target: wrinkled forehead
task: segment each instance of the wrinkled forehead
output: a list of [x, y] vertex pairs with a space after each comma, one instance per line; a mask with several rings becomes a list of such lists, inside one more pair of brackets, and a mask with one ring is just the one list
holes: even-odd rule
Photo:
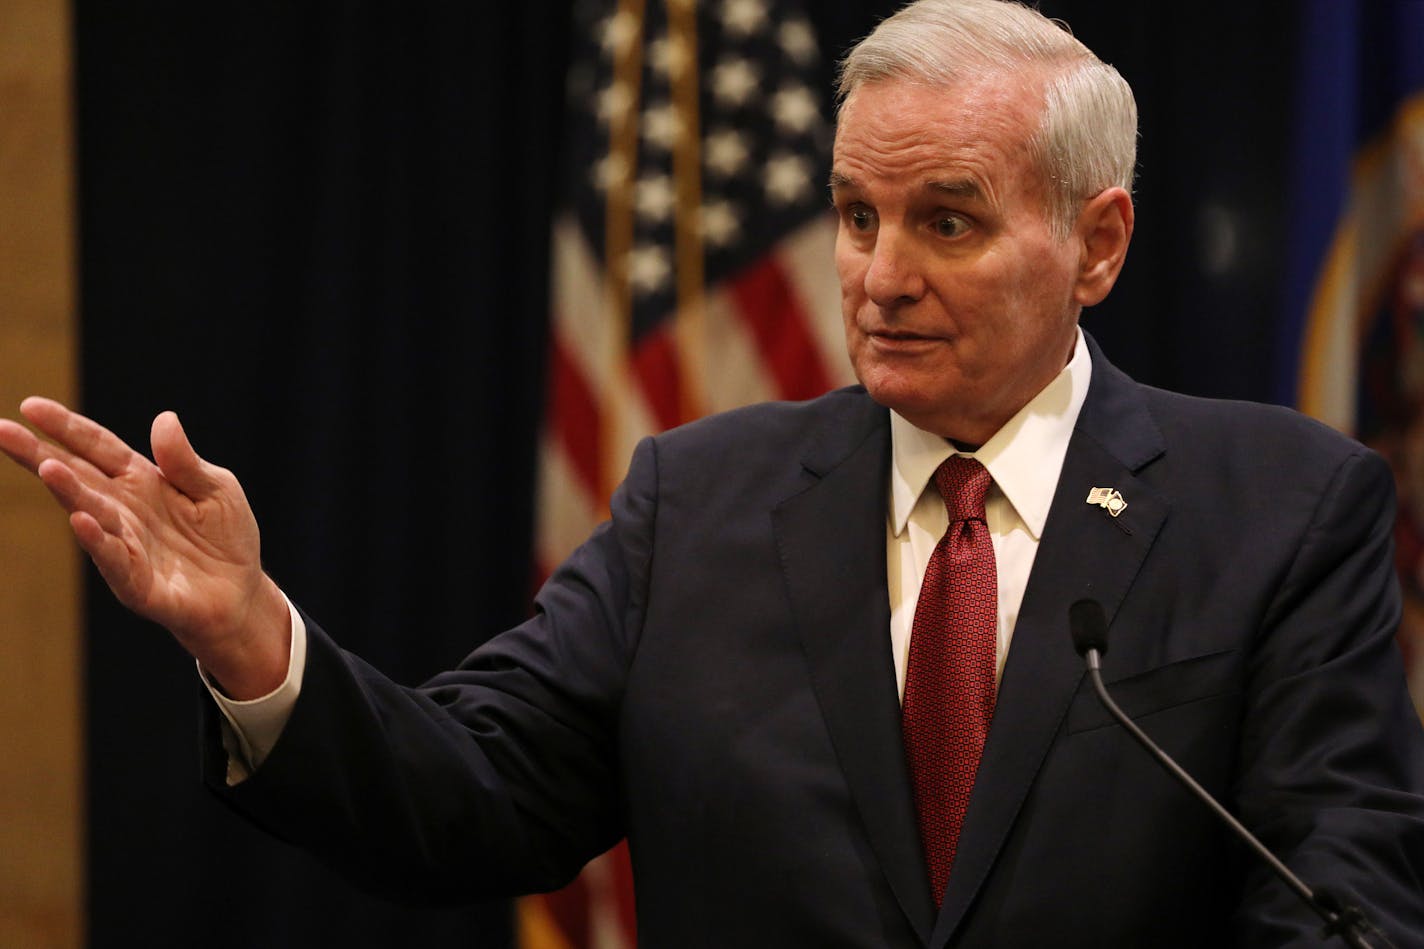
[[871, 80], [854, 89], [844, 101], [838, 117], [833, 157], [836, 165], [888, 151], [896, 152], [911, 149], [928, 153], [988, 152], [1027, 159], [1043, 119], [1042, 84], [1007, 75], [987, 75], [950, 84], [896, 78]]
[[1040, 86], [1011, 77], [983, 77], [949, 85], [897, 79], [878, 79], [861, 84], [845, 100], [838, 122], [830, 182], [832, 196], [875, 193], [879, 200], [933, 194], [942, 197], [956, 189], [1003, 208], [1023, 200], [1042, 201], [1045, 182], [1036, 162], [1035, 134], [1041, 125], [1042, 97]]
[[[845, 124], [872, 118], [857, 104], [867, 97], [875, 101], [875, 118], [883, 122], [897, 122], [908, 127], [919, 126], [935, 118], [952, 118], [965, 127], [984, 125], [1021, 129], [1025, 138], [1035, 133], [1042, 123], [1048, 75], [1045, 70], [1025, 66], [1023, 70], [1010, 71], [1000, 70], [985, 71], [970, 77], [949, 82], [911, 75], [878, 78], [862, 82], [846, 94], [837, 112], [836, 130], [838, 139]], [[882, 114], [886, 104], [913, 103], [913, 107], [890, 115]], [[934, 107], [935, 115], [924, 114], [926, 103]]]

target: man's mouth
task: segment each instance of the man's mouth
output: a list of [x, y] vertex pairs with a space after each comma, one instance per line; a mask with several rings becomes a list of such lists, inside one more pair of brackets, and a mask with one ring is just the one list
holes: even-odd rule
[[885, 339], [896, 340], [924, 340], [934, 338], [904, 330], [881, 330], [879, 331], [872, 331], [870, 335]]
[[942, 337], [930, 336], [899, 329], [883, 329], [866, 332], [867, 339], [873, 348], [886, 353], [911, 354], [930, 349], [942, 342]]

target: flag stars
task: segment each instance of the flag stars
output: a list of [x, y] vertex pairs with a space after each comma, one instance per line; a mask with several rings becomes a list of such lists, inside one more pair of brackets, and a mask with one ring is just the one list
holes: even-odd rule
[[705, 204], [701, 209], [699, 224], [704, 239], [708, 245], [718, 248], [730, 247], [740, 235], [741, 221], [733, 205], [724, 199]]
[[600, 43], [607, 54], [616, 59], [625, 55], [636, 40], [640, 31], [639, 17], [630, 11], [621, 11], [605, 19], [600, 27]]
[[718, 175], [730, 178], [740, 173], [749, 161], [750, 152], [745, 135], [733, 129], [723, 128], [712, 131], [707, 135], [704, 144], [704, 160], [708, 169]]
[[810, 164], [804, 157], [786, 152], [779, 152], [769, 159], [765, 167], [763, 185], [768, 198], [772, 203], [783, 206], [792, 204], [806, 197], [812, 189], [812, 178]]
[[615, 154], [608, 154], [594, 165], [592, 177], [594, 185], [600, 191], [625, 187], [631, 178], [632, 169], [624, 158]]
[[767, 11], [763, 0], [724, 0], [722, 11], [723, 28], [734, 37], [747, 37], [758, 31], [766, 23]]
[[759, 82], [759, 76], [754, 66], [745, 59], [727, 59], [718, 63], [714, 68], [712, 74], [712, 85], [714, 96], [724, 107], [737, 107], [743, 105], [756, 90]]
[[642, 118], [642, 130], [644, 139], [654, 145], [666, 150], [672, 149], [680, 136], [684, 133], [684, 123], [678, 111], [669, 103], [662, 103], [655, 105], [650, 105], [645, 111]]
[[630, 251], [628, 259], [628, 279], [635, 292], [643, 296], [652, 295], [666, 288], [671, 277], [672, 269], [669, 252], [666, 248], [660, 245], [641, 245]]
[[671, 37], [663, 36], [653, 41], [649, 48], [650, 61], [654, 70], [670, 78], [681, 78], [693, 66], [693, 55], [686, 40], [680, 37]]
[[611, 125], [618, 124], [626, 119], [634, 104], [634, 93], [626, 83], [614, 82], [599, 92], [597, 96], [596, 112], [603, 122]]
[[815, 97], [806, 86], [800, 84], [784, 86], [773, 96], [771, 104], [771, 114], [782, 132], [788, 134], [803, 134], [811, 130], [820, 119], [819, 105]]
[[792, 61], [802, 66], [808, 66], [816, 60], [818, 51], [815, 33], [807, 21], [796, 17], [785, 22], [780, 27], [778, 33], [778, 42], [782, 50]]
[[664, 222], [670, 219], [676, 203], [676, 192], [670, 177], [666, 175], [658, 175], [643, 178], [638, 181], [635, 192], [635, 204], [638, 214], [645, 219], [654, 222]]

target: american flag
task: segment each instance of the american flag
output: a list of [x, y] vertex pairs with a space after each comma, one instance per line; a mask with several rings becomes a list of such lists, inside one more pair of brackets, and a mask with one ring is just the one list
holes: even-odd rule
[[[607, 516], [608, 501], [639, 438], [707, 414], [764, 399], [805, 399], [851, 381], [841, 326], [838, 282], [831, 263], [836, 227], [825, 192], [832, 135], [829, 89], [815, 31], [800, 0], [587, 0], [575, 6], [566, 127], [564, 189], [552, 231], [552, 321], [546, 418], [541, 447], [536, 554], [543, 577]], [[621, 848], [593, 862], [569, 891], [521, 903], [521, 940], [526, 949], [620, 949], [634, 944], [630, 871]]]

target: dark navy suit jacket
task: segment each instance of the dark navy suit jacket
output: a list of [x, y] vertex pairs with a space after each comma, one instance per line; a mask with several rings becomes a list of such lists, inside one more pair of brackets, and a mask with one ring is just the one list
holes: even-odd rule
[[[208, 776], [231, 805], [369, 885], [421, 897], [465, 900], [557, 886], [626, 833], [636, 874], [639, 932], [643, 946], [1101, 947], [1311, 944], [1320, 925], [1109, 719], [1087, 685], [1067, 630], [1068, 605], [1083, 596], [1099, 600], [1111, 621], [1104, 673], [1121, 705], [1305, 878], [1361, 903], [1399, 945], [1424, 945], [1424, 738], [1406, 694], [1394, 638], [1400, 607], [1391, 561], [1392, 479], [1383, 461], [1359, 445], [1284, 409], [1186, 398], [1135, 384], [1093, 350], [1093, 376], [1029, 580], [953, 873], [938, 912], [927, 884], [904, 759], [888, 626], [885, 539], [890, 443], [888, 413], [855, 388], [803, 404], [758, 406], [705, 420], [641, 443], [606, 524], [560, 568], [538, 597], [538, 614], [418, 690], [402, 689], [339, 648], [312, 622], [304, 691], [272, 756], [245, 784], [224, 788], [222, 748], [209, 736]], [[1092, 487], [1117, 488], [1128, 504], [1119, 518], [1085, 501]]]

